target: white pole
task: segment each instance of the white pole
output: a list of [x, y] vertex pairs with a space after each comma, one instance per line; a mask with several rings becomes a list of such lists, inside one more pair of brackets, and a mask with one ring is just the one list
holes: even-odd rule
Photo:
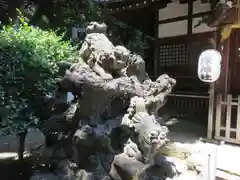
[[216, 178], [217, 159], [217, 150], [218, 146], [216, 145], [209, 145], [212, 147], [209, 147], [209, 153], [205, 156], [206, 158], [205, 164], [203, 168], [202, 175], [202, 176], [201, 180], [215, 180]]

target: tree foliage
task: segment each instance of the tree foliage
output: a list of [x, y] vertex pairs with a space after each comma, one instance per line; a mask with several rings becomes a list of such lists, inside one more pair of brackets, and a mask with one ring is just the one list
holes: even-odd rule
[[[0, 89], [0, 99], [1, 106], [0, 111], [1, 117], [1, 128], [6, 132], [19, 131], [23, 130], [29, 125], [33, 124], [37, 118], [35, 113], [37, 108], [42, 106], [36, 103], [38, 99], [48, 92], [53, 91], [56, 80], [59, 76], [57, 62], [63, 60], [71, 62], [75, 59], [75, 46], [70, 45], [68, 41], [62, 41], [63, 38], [68, 39], [71, 37], [71, 29], [73, 26], [86, 27], [87, 23], [91, 21], [99, 21], [104, 22], [108, 25], [110, 39], [115, 44], [125, 45], [127, 48], [144, 56], [144, 52], [148, 47], [148, 41], [149, 37], [144, 36], [142, 32], [129, 26], [106, 13], [105, 6], [101, 7], [92, 0], [75, 1], [71, 0], [22, 0], [17, 3], [11, 1], [3, 0], [6, 4], [9, 12], [13, 12], [13, 8], [20, 8], [24, 12], [24, 16], [16, 17], [16, 13], [8, 14], [13, 24], [4, 26], [0, 34], [0, 76], [1, 80]], [[17, 21], [21, 23], [17, 25]]]
[[23, 17], [19, 16], [20, 26], [12, 25], [7, 25], [2, 28], [0, 35], [0, 82], [1, 80], [0, 89], [0, 102], [1, 128], [5, 133], [22, 131], [29, 125], [36, 123], [35, 108], [41, 108], [42, 104], [38, 104], [38, 99], [47, 93], [54, 90], [57, 80], [60, 76], [58, 72], [59, 68], [56, 64], [61, 61], [73, 62], [75, 59], [75, 47], [71, 46], [68, 41], [62, 41], [63, 36], [57, 36], [54, 31], [44, 31], [37, 27], [30, 26], [25, 22]]
[[[86, 24], [91, 21], [97, 21], [104, 22], [108, 25], [109, 31], [111, 35], [110, 39], [112, 40], [114, 44], [120, 44], [124, 45], [129, 49], [140, 54], [140, 55], [144, 56], [144, 52], [148, 47], [148, 43], [151, 38], [140, 31], [124, 23], [118, 20], [112, 16], [108, 14], [104, 2], [101, 6], [93, 0], [20, 0], [19, 3], [10, 3], [11, 1], [4, 0], [10, 9], [18, 7], [23, 11], [25, 16], [28, 20], [30, 24], [36, 25], [42, 28], [47, 29], [57, 29], [61, 32], [67, 32], [66, 37], [68, 40], [71, 36], [71, 28], [74, 26], [78, 26], [82, 28], [86, 27]], [[14, 13], [10, 16], [13, 20], [14, 23], [16, 17]], [[84, 38], [84, 34], [83, 36], [80, 38]]]

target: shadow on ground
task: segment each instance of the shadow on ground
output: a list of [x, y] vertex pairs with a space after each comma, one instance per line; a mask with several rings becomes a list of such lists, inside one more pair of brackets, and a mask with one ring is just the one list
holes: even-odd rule
[[[0, 149], [0, 168], [1, 180], [28, 180], [33, 173], [40, 169], [40, 168], [33, 165], [33, 161], [29, 159], [31, 158], [30, 157], [26, 157], [23, 162], [19, 162], [21, 161], [12, 158], [17, 155], [16, 151], [14, 152], [12, 151], [17, 149], [17, 143], [13, 142], [10, 148], [3, 146]], [[176, 123], [170, 126], [169, 127], [170, 132], [169, 132], [168, 136], [171, 141], [178, 143], [186, 144], [190, 144], [194, 145], [198, 140], [199, 142], [199, 137], [203, 137], [206, 136], [206, 127], [203, 126], [190, 121], [190, 120], [179, 119]], [[31, 133], [31, 141], [35, 140], [35, 142], [40, 141], [35, 144], [39, 144], [42, 140], [39, 135], [32, 135]], [[9, 139], [4, 140], [7, 142]], [[42, 168], [41, 168], [42, 171], [44, 169]]]
[[0, 162], [0, 168], [1, 180], [28, 180], [32, 174], [32, 173], [34, 170], [34, 166], [32, 166], [32, 163], [26, 158], [24, 161], [20, 162], [19, 160], [11, 159], [1, 159]]
[[197, 140], [198, 142], [200, 137], [206, 137], [207, 133], [207, 126], [199, 123], [193, 122], [191, 120], [185, 119], [178, 119], [174, 118], [173, 120], [170, 119], [170, 121], [173, 121], [176, 122], [171, 125], [167, 127], [169, 128], [168, 138], [172, 141], [180, 143], [193, 144], [197, 142]]

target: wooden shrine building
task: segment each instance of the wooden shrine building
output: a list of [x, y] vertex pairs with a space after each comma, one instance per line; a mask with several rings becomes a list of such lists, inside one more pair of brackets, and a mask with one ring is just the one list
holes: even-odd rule
[[[240, 78], [240, 24], [238, 24], [240, 15], [238, 10], [240, 6], [239, 0], [234, 0], [230, 2], [232, 6], [228, 9], [217, 9], [219, 2], [216, 0], [126, 0], [124, 1], [107, 3], [108, 12], [118, 19], [123, 21], [149, 35], [154, 37], [154, 41], [150, 45], [148, 56], [146, 63], [148, 67], [147, 70], [151, 77], [156, 77], [164, 73], [166, 73], [177, 80], [177, 84], [172, 93], [169, 97], [166, 108], [173, 114], [179, 118], [187, 118], [193, 121], [204, 123], [208, 130], [207, 136], [211, 139], [223, 140], [229, 142], [240, 144], [240, 84], [237, 79]], [[197, 64], [200, 53], [205, 50], [214, 48], [222, 53], [221, 75], [217, 82], [210, 84], [201, 82], [197, 76]]]

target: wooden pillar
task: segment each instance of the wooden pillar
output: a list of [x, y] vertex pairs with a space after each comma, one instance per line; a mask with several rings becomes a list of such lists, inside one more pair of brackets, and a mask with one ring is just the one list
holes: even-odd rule
[[225, 42], [221, 42], [219, 49], [221, 53], [222, 57], [221, 68], [221, 73], [219, 78], [216, 83], [216, 92], [219, 93], [223, 94], [223, 100], [227, 99], [226, 98], [226, 95], [229, 91], [229, 60], [230, 50], [229, 52], [230, 44], [230, 37], [223, 41]]
[[157, 43], [158, 37], [158, 26], [159, 12], [158, 14], [159, 10], [157, 7], [155, 10], [155, 17], [154, 32], [154, 41], [155, 39], [154, 48], [154, 58], [153, 67], [154, 73], [153, 73], [155, 78], [159, 75], [158, 73], [158, 69], [159, 53], [159, 47]]
[[[213, 121], [214, 111], [215, 109], [214, 105], [215, 99], [215, 83], [211, 83], [209, 89], [209, 102], [208, 119], [207, 136], [208, 139], [212, 139], [213, 133], [213, 125], [214, 127]], [[218, 31], [214, 32], [214, 42], [213, 46], [215, 46], [212, 48], [217, 49], [218, 35]]]
[[[232, 4], [235, 4], [236, 12], [236, 18], [235, 16], [236, 20], [236, 23], [240, 23], [240, 13], [239, 9], [240, 5], [240, 0], [235, 0], [235, 3]], [[233, 2], [234, 2], [234, 1], [233, 0]]]
[[215, 99], [214, 92], [215, 94], [214, 86], [215, 88], [214, 83], [212, 83], [210, 84], [209, 95], [209, 105], [208, 120], [208, 126], [207, 137], [208, 139], [212, 139], [213, 128], [213, 124], [214, 108], [214, 97]]

